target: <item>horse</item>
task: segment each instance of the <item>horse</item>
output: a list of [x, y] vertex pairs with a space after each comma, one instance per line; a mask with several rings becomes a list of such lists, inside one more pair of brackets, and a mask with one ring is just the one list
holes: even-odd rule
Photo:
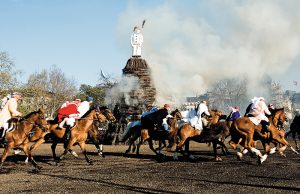
[[[230, 129], [231, 135], [231, 139], [229, 142], [230, 146], [234, 149], [236, 149], [239, 143], [243, 148], [242, 152], [237, 152], [237, 156], [240, 161], [242, 156], [249, 151], [252, 153], [254, 153], [258, 156], [258, 163], [261, 164], [267, 159], [268, 154], [270, 154], [270, 143], [272, 142], [279, 143], [283, 145], [278, 151], [282, 154], [286, 147], [290, 147], [297, 155], [299, 153], [287, 142], [282, 134], [277, 128], [282, 127], [284, 122], [287, 121], [287, 117], [285, 113], [283, 108], [279, 109], [275, 109], [269, 117], [268, 117], [270, 125], [269, 126], [269, 132], [262, 132], [262, 125], [256, 125], [247, 117], [243, 117], [239, 118], [233, 122]], [[261, 141], [265, 151], [265, 153], [263, 156], [258, 149], [255, 148], [255, 141], [259, 141], [257, 140]], [[243, 151], [247, 149], [248, 151]]]
[[296, 149], [300, 149], [299, 148], [296, 138], [296, 134], [297, 135], [299, 140], [300, 140], [300, 116], [295, 116], [291, 124], [290, 125], [290, 131], [285, 134], [285, 138], [286, 137], [290, 136], [288, 135], [292, 133], [292, 136], [296, 146]]
[[[69, 141], [64, 141], [64, 146], [65, 150], [64, 151], [68, 148], [67, 152], [68, 152], [68, 149], [75, 157], [79, 157], [78, 156], [75, 151], [71, 151], [71, 146], [76, 143], [78, 143], [82, 151], [85, 156], [87, 162], [91, 164], [92, 163], [88, 158], [86, 154], [85, 146], [85, 142], [88, 134], [88, 131], [95, 122], [96, 121], [103, 122], [107, 120], [105, 116], [97, 109], [93, 108], [94, 109], [91, 109], [84, 115], [79, 119], [76, 122], [74, 127], [70, 129], [71, 131], [71, 136]], [[48, 123], [49, 127], [47, 131], [43, 133], [42, 134], [38, 140], [31, 146], [30, 150], [32, 151], [45, 142], [45, 141], [44, 137], [48, 134], [50, 134], [53, 141], [51, 147], [53, 157], [57, 164], [67, 153], [66, 153], [64, 153], [62, 157], [57, 157], [56, 154], [55, 150], [58, 143], [61, 139], [66, 139], [65, 134], [66, 128], [58, 129], [58, 122], [55, 120], [49, 120]], [[72, 139], [72, 145], [68, 146], [70, 143]]]
[[[57, 161], [57, 162], [61, 161], [68, 152], [70, 152], [73, 156], [78, 157], [78, 155], [71, 149], [74, 144], [77, 143], [81, 149], [85, 157], [87, 163], [92, 164], [92, 161], [88, 158], [85, 147], [86, 145], [85, 141], [86, 142], [88, 135], [88, 133], [94, 123], [94, 121], [97, 121], [101, 123], [107, 120], [107, 119], [104, 114], [100, 112], [96, 109], [90, 109], [88, 112], [79, 119], [77, 121], [74, 127], [72, 127], [71, 132], [70, 140], [69, 140], [66, 148]], [[55, 145], [54, 150], [55, 152], [55, 149], [56, 145]]]
[[23, 151], [34, 167], [39, 168], [37, 164], [33, 158], [31, 154], [31, 150], [29, 148], [29, 135], [32, 129], [37, 126], [44, 130], [46, 129], [47, 131], [48, 126], [44, 113], [40, 108], [38, 111], [35, 111], [28, 114], [15, 123], [14, 122], [15, 128], [16, 129], [12, 131], [7, 133], [6, 136], [7, 143], [3, 154], [1, 160], [1, 166], [2, 166], [8, 155], [11, 149], [16, 148], [22, 148]]
[[216, 161], [220, 161], [222, 160], [217, 154], [217, 146], [218, 144], [226, 148], [225, 144], [221, 141], [220, 142], [220, 138], [224, 136], [226, 132], [223, 128], [218, 127], [217, 124], [218, 123], [220, 118], [223, 114], [221, 111], [215, 110], [209, 110], [211, 117], [209, 117], [208, 122], [208, 126], [201, 130], [196, 129], [193, 127], [188, 123], [183, 124], [178, 130], [177, 135], [179, 136], [180, 140], [176, 147], [176, 151], [175, 151], [173, 156], [174, 160], [178, 160], [177, 153], [182, 150], [182, 148], [185, 144], [185, 152], [187, 152], [189, 158], [193, 159], [194, 158], [189, 152], [189, 141], [191, 140], [195, 141], [199, 143], [209, 143], [209, 142], [213, 143], [213, 146], [215, 158]]
[[[161, 148], [165, 148], [160, 146], [160, 147], [155, 150], [153, 146], [152, 140], [156, 140], [163, 141], [173, 136], [176, 132], [175, 131], [176, 129], [175, 124], [177, 123], [169, 121], [168, 122], [169, 126], [170, 124], [170, 130], [168, 134], [167, 131], [161, 130], [155, 130], [155, 132], [150, 134], [149, 133], [148, 129], [143, 129], [143, 127], [140, 121], [136, 121], [128, 124], [126, 129], [121, 140], [123, 142], [125, 142], [128, 138], [129, 140], [129, 146], [127, 150], [125, 152], [126, 154], [130, 152], [132, 144], [134, 147], [132, 151], [133, 152], [134, 152], [136, 148], [136, 154], [139, 154], [139, 149], [143, 142], [147, 140], [149, 142], [149, 146], [151, 150], [155, 152], [157, 155], [157, 151], [163, 149]], [[174, 120], [175, 121], [182, 118], [181, 114], [177, 108], [176, 110], [172, 111], [170, 115], [171, 115]], [[135, 145], [135, 141], [140, 137], [141, 137], [141, 139], [137, 146]], [[168, 120], [170, 119], [169, 117]], [[151, 134], [151, 139], [150, 137]]]
[[105, 137], [107, 133], [108, 122], [114, 122], [116, 121], [116, 118], [115, 118], [113, 113], [106, 107], [101, 107], [100, 110], [102, 114], [106, 117], [107, 121], [107, 122], [102, 122], [102, 123], [97, 120], [95, 121], [94, 122], [89, 131], [89, 136], [90, 138], [93, 142], [97, 150], [98, 155], [102, 157], [104, 157], [103, 150], [103, 145]]

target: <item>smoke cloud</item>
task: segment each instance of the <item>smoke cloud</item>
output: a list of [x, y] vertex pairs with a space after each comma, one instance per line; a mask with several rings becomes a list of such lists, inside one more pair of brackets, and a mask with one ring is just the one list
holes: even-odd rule
[[232, 1], [216, 1], [196, 1], [184, 7], [179, 7], [176, 1], [169, 1], [157, 7], [142, 7], [133, 1], [129, 3], [128, 8], [120, 15], [117, 29], [118, 41], [125, 47], [131, 48], [129, 43], [131, 31], [136, 24], [140, 26], [144, 18], [147, 22], [142, 30], [144, 37], [144, 42], [142, 50], [142, 57], [146, 59], [151, 69], [154, 83], [157, 90], [157, 103], [161, 104], [166, 102], [179, 103], [187, 96], [193, 96], [205, 93], [216, 81], [227, 78], [242, 78], [246, 76], [250, 82], [249, 90], [251, 96], [260, 96], [263, 90], [258, 87], [261, 79], [267, 74], [271, 76], [279, 76], [285, 73], [293, 61], [299, 56], [300, 46], [299, 36], [300, 32], [300, 17], [297, 9], [300, 5], [299, 1], [294, 0], [288, 1], [271, 0], [262, 1], [258, 0]]

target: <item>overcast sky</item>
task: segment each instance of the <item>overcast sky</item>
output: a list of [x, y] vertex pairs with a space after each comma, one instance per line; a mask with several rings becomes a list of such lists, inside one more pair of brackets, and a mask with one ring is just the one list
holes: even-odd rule
[[[154, 82], [158, 85], [158, 92], [163, 96], [172, 92], [174, 96], [180, 95], [198, 94], [207, 90], [216, 79], [242, 77], [246, 75], [253, 81], [253, 88], [257, 88], [255, 83], [267, 73], [286, 89], [295, 89], [299, 91], [300, 56], [300, 16], [298, 12], [300, 1], [294, 0], [242, 0], [213, 0], [209, 1], [203, 0], [154, 0], [150, 1], [138, 0], [127, 1], [123, 0], [100, 1], [94, 0], [0, 0], [0, 51], [7, 51], [14, 60], [17, 69], [24, 72], [23, 80], [27, 79], [28, 75], [48, 69], [53, 65], [60, 67], [69, 78], [74, 78], [78, 84], [84, 84], [97, 85], [101, 70], [113, 76], [120, 77], [127, 60], [131, 55], [130, 36], [134, 26], [141, 26], [142, 20], [146, 19], [145, 27], [142, 31], [144, 38], [142, 57], [146, 59], [152, 69]], [[298, 86], [293, 85], [293, 81], [298, 81]]]

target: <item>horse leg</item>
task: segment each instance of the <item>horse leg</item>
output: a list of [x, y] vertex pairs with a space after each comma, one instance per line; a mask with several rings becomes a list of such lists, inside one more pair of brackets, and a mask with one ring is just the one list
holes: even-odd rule
[[153, 143], [152, 138], [148, 138], [147, 140], [149, 145], [149, 148], [157, 155], [161, 153], [156, 152], [156, 151], [153, 146]]
[[3, 166], [3, 164], [7, 157], [9, 152], [13, 149], [14, 145], [13, 141], [12, 143], [8, 143], [1, 158], [1, 166]]
[[[44, 138], [40, 138], [40, 139], [33, 144], [32, 144], [30, 148], [30, 151], [32, 154], [33, 150], [34, 150], [39, 146], [45, 142], [45, 139]], [[25, 163], [28, 163], [29, 158], [27, 157], [25, 161]]]
[[69, 141], [69, 142], [63, 153], [63, 154], [59, 157], [61, 161], [67, 153], [70, 152], [74, 157], [78, 158], [78, 156], [76, 152], [71, 149], [71, 148], [77, 140], [76, 138], [71, 138]]
[[197, 159], [190, 153], [189, 149], [190, 141], [188, 140], [186, 141], [185, 142], [184, 146], [184, 150], [183, 154], [186, 154], [188, 157], [188, 159], [193, 160]]
[[92, 164], [94, 163], [88, 158], [85, 146], [86, 145], [84, 141], [80, 141], [82, 142], [79, 142], [79, 145], [82, 151], [82, 152], [84, 155], [87, 162], [87, 163]]
[[97, 150], [98, 156], [103, 157], [104, 159], [103, 150], [103, 144], [99, 144], [101, 143], [97, 140], [95, 140], [93, 139], [94, 144]]
[[[296, 137], [294, 137], [294, 138], [296, 149], [299, 149], [299, 147], [297, 143]], [[296, 132], [295, 131], [295, 136], [296, 134], [297, 132], [298, 140], [300, 140], [300, 131]]]
[[25, 154], [32, 164], [36, 169], [40, 169], [41, 167], [38, 166], [36, 162], [33, 158], [31, 154], [30, 147], [29, 149], [29, 144], [26, 144], [23, 146], [23, 150]]
[[[212, 142], [213, 144], [213, 148], [215, 159], [215, 161], [222, 161], [221, 156], [220, 158], [217, 154], [217, 144], [219, 144], [219, 142], [217, 141]], [[223, 146], [222, 144], [221, 146]]]
[[140, 140], [137, 145], [136, 155], [139, 155], [140, 146], [144, 143], [144, 141], [141, 137]]
[[[292, 133], [292, 137], [295, 143], [296, 150], [297, 149], [299, 149], [299, 147], [297, 143], [296, 137], [296, 133], [298, 132], [295, 131], [291, 131]], [[299, 136], [298, 135], [298, 137], [299, 137]]]
[[183, 154], [182, 148], [185, 143], [187, 139], [186, 137], [182, 137], [180, 141], [176, 147], [176, 149], [173, 155], [173, 159], [175, 160], [179, 160], [178, 159], [177, 153], [180, 152]]
[[57, 145], [58, 141], [57, 143], [57, 140], [54, 140], [51, 146], [51, 147], [53, 158], [56, 163], [58, 163], [60, 159], [56, 156], [56, 152], [55, 152]]

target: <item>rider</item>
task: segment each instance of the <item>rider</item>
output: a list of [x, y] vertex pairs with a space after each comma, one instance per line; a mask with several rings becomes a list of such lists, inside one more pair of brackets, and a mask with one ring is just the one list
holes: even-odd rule
[[191, 126], [198, 130], [202, 130], [203, 128], [203, 126], [207, 126], [208, 122], [206, 118], [202, 116], [204, 114], [208, 116], [210, 116], [210, 114], [208, 110], [207, 103], [206, 101], [202, 101], [196, 105], [195, 111], [196, 115], [190, 119], [190, 122]]
[[76, 99], [76, 100], [72, 102], [68, 102], [64, 103], [58, 112], [58, 119], [63, 118], [58, 127], [58, 129], [62, 129], [64, 126], [65, 123], [67, 125], [65, 135], [67, 141], [70, 137], [70, 129], [74, 126], [76, 119], [80, 118], [89, 110], [90, 106], [90, 105], [93, 101], [93, 98], [91, 97], [87, 97], [87, 100], [82, 102], [81, 101], [80, 99]]
[[271, 115], [271, 113], [268, 108], [263, 97], [259, 97], [254, 101], [253, 102], [251, 106], [250, 110], [248, 114], [249, 115], [254, 119], [250, 120], [255, 124], [257, 125], [257, 124], [261, 123], [262, 127], [262, 131], [268, 132], [269, 131], [268, 127], [269, 123], [268, 117], [267, 119], [266, 114], [269, 115]]
[[169, 104], [165, 104], [162, 108], [158, 110], [146, 115], [142, 117], [141, 118], [141, 122], [143, 126], [149, 129], [159, 129], [161, 128], [163, 123], [163, 119], [166, 118], [169, 113], [171, 106]]
[[270, 103], [269, 105], [268, 103], [268, 108], [271, 113], [272, 113], [276, 110], [275, 109], [274, 105]]
[[18, 105], [17, 101], [18, 102], [22, 97], [21, 93], [15, 92], [13, 93], [12, 93], [11, 97], [4, 106], [0, 113], [0, 128], [3, 128], [3, 132], [1, 138], [2, 142], [3, 141], [6, 133], [11, 127], [9, 125], [9, 120], [13, 117], [18, 117], [22, 116], [22, 113], [17, 110]]
[[230, 107], [231, 112], [230, 113], [228, 117], [229, 125], [230, 127], [232, 123], [232, 122], [237, 119], [241, 117], [240, 113], [239, 112], [239, 107], [237, 106], [233, 107]]

